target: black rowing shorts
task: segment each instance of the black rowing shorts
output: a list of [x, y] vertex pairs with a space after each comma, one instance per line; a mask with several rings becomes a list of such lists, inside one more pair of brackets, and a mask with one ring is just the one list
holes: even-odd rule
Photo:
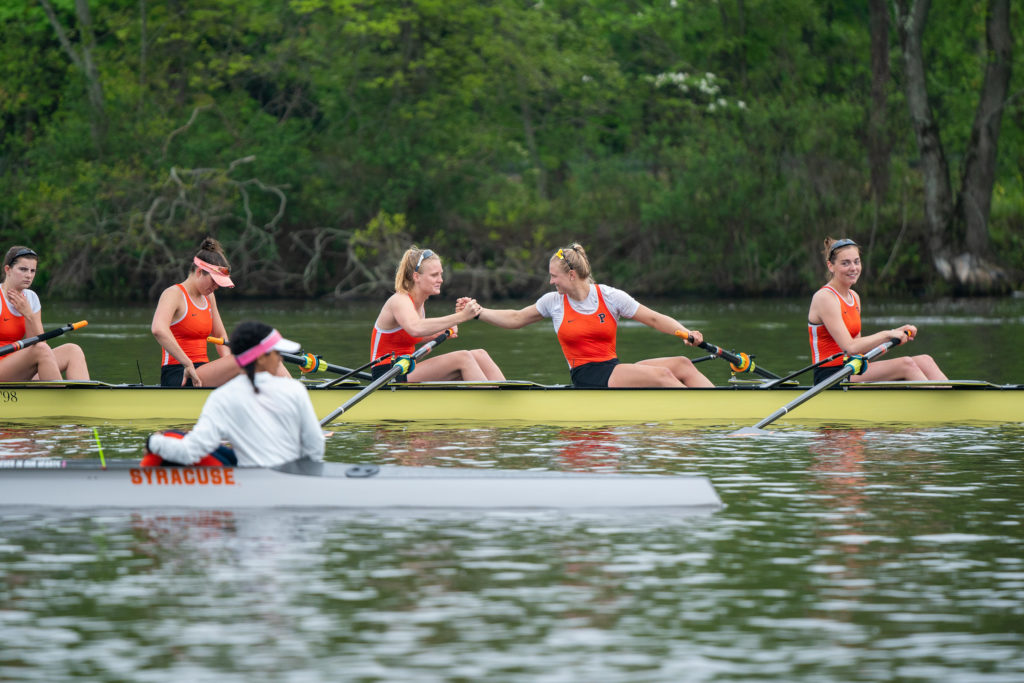
[[571, 380], [574, 387], [581, 388], [607, 388], [611, 374], [619, 362], [617, 358], [605, 361], [587, 363], [576, 367], [571, 370]]
[[[394, 365], [390, 363], [385, 364], [380, 364], [372, 367], [371, 372], [372, 378], [375, 380], [387, 373]], [[408, 381], [407, 374], [400, 374], [391, 381], [399, 383], [403, 383]]]
[[[837, 365], [835, 366], [822, 367], [820, 366], [814, 369], [813, 383], [816, 385], [824, 381], [843, 368], [843, 365]], [[837, 388], [841, 382], [835, 385]], [[849, 377], [845, 379], [848, 381]]]
[[[163, 387], [183, 387], [182, 383], [185, 376], [184, 370], [184, 366], [179, 364], [165, 365], [161, 367], [161, 376], [160, 385]], [[185, 385], [189, 387], [194, 386], [190, 378]], [[205, 363], [194, 363], [196, 368], [201, 367]]]

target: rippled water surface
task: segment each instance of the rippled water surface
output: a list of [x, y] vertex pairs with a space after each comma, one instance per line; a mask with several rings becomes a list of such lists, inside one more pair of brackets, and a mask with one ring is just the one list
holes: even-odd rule
[[[726, 505], [715, 513], [597, 511], [593, 512], [177, 511], [53, 511], [0, 509], [0, 681], [567, 681], [918, 681], [1018, 683], [1024, 679], [1024, 414], [1018, 424], [920, 429], [886, 426], [801, 429], [798, 419], [767, 438], [735, 438], [723, 430], [654, 425], [579, 428], [527, 427], [436, 429], [428, 425], [340, 428], [327, 440], [330, 460], [426, 466], [699, 474], [709, 477]], [[1015, 349], [1024, 341], [1024, 301], [892, 305], [865, 311], [869, 328], [916, 321], [923, 328], [916, 349], [936, 356], [952, 377], [1019, 383], [1024, 371]], [[782, 372], [806, 365], [805, 302], [764, 302], [658, 307], [702, 329], [714, 343], [757, 353], [759, 363]], [[356, 365], [366, 351], [373, 310], [231, 303], [228, 326], [244, 317], [264, 317], [332, 362]], [[90, 313], [90, 327], [77, 334], [98, 380], [155, 382], [157, 350], [148, 333], [148, 311], [108, 308]], [[539, 325], [512, 334], [466, 325], [460, 343], [486, 345], [514, 379], [566, 381], [552, 330]], [[93, 426], [0, 424], [0, 457], [97, 458]], [[129, 425], [100, 425], [97, 431], [107, 457], [137, 457], [147, 430]], [[619, 350], [626, 359], [676, 352], [671, 338], [624, 325]], [[84, 317], [68, 306], [47, 308], [52, 323]], [[726, 381], [728, 368], [718, 360], [702, 365], [716, 382]]]
[[[548, 428], [424, 429], [341, 429], [328, 439], [330, 459], [423, 465], [702, 474], [710, 477], [727, 506], [711, 515], [659, 512], [243, 512], [1, 512], [0, 519], [0, 679], [291, 681], [365, 680], [654, 681], [806, 680], [811, 681], [1024, 681], [1024, 486], [1022, 426], [903, 430], [784, 430], [760, 439], [734, 438], [723, 432], [641, 426], [600, 429]], [[0, 455], [41, 452], [69, 457], [94, 457], [91, 428], [68, 426], [0, 437]], [[104, 429], [108, 453], [131, 450], [143, 434], [121, 427]]]

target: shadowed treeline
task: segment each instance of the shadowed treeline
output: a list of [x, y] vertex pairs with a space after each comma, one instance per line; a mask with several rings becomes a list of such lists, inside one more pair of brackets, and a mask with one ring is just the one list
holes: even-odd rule
[[198, 0], [194, 2], [35, 0], [0, 3], [0, 229], [5, 244], [28, 243], [43, 254], [37, 287], [49, 296], [147, 299], [184, 274], [188, 259], [207, 233], [224, 242], [242, 296], [376, 297], [389, 290], [398, 258], [410, 243], [431, 247], [444, 257], [448, 280], [488, 298], [533, 295], [545, 287], [546, 256], [573, 239], [586, 245], [599, 278], [645, 296], [695, 292], [725, 295], [802, 294], [822, 281], [817, 249], [826, 234], [861, 241], [868, 270], [862, 288], [896, 292], [997, 291], [1014, 286], [1024, 265], [1024, 132], [1019, 61], [1008, 41], [1021, 11], [1004, 0], [934, 4], [926, 15], [914, 15], [920, 4], [802, 0], [730, 1], [428, 0], [361, 2], [357, 0]]

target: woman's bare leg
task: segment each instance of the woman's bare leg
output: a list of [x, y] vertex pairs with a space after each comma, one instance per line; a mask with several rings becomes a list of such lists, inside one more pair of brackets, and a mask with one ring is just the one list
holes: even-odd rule
[[485, 349], [474, 349], [470, 351], [484, 375], [486, 379], [490, 381], [504, 381], [505, 377], [500, 369]]
[[77, 344], [69, 343], [53, 348], [53, 353], [58, 365], [60, 371], [64, 373], [64, 377], [69, 380], [89, 380], [90, 378], [86, 360], [84, 353]]
[[850, 377], [850, 382], [900, 381], [906, 380], [915, 381], [923, 381], [928, 379], [911, 357], [903, 357], [893, 359], [870, 361], [866, 371], [860, 375], [854, 375]]
[[651, 365], [669, 368], [674, 377], [688, 387], [714, 387], [713, 383], [697, 369], [692, 361], [684, 356], [673, 356], [643, 360], [638, 362], [637, 365]]
[[417, 362], [416, 367], [408, 376], [409, 382], [463, 380], [464, 381], [483, 381], [488, 379], [470, 351], [460, 350], [424, 359]]
[[912, 359], [924, 374], [928, 380], [939, 381], [944, 381], [948, 379], [931, 356], [926, 354], [912, 356]]
[[17, 381], [36, 380], [53, 381], [62, 379], [58, 365], [51, 348], [45, 343], [38, 343], [7, 355], [0, 363], [0, 380], [7, 381]]
[[635, 364], [619, 363], [613, 370], [608, 381], [608, 387], [671, 387], [680, 388], [685, 385], [674, 375], [671, 369], [662, 365], [650, 363], [641, 363]]

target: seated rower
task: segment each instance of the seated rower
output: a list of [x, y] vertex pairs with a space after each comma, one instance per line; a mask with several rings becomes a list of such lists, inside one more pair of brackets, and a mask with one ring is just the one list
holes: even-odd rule
[[[682, 334], [687, 345], [696, 345], [704, 340], [700, 331], [688, 329], [676, 320], [642, 305], [624, 291], [595, 282], [587, 255], [580, 244], [574, 243], [553, 254], [549, 260], [549, 281], [556, 291], [543, 294], [534, 305], [518, 310], [481, 309], [476, 318], [502, 328], [517, 329], [546, 318], [550, 318], [568, 364], [572, 386], [583, 388], [634, 387], [713, 387], [712, 382], [699, 371], [689, 359], [683, 356], [660, 357], [629, 363], [620, 363], [616, 349], [618, 319], [625, 317], [669, 335]], [[462, 311], [470, 300], [459, 299], [456, 310]]]
[[[33, 249], [19, 245], [10, 248], [6, 253], [0, 278], [0, 347], [44, 332], [41, 316], [41, 304], [38, 295], [30, 288], [37, 273], [39, 256]], [[62, 375], [69, 380], [86, 380], [90, 378], [86, 360], [83, 351], [77, 344], [67, 343], [52, 347], [43, 341], [0, 357], [0, 381], [45, 380], [62, 380]]]
[[[184, 281], [166, 288], [161, 295], [151, 323], [151, 332], [162, 347], [161, 364], [161, 386], [170, 387], [195, 386], [217, 387], [240, 374], [239, 366], [232, 360], [227, 345], [217, 346], [219, 357], [211, 361], [207, 354], [208, 337], [225, 338], [226, 332], [219, 310], [215, 292], [222, 287], [233, 288], [234, 284], [230, 276], [230, 267], [220, 242], [207, 236], [192, 260], [189, 273]], [[283, 363], [271, 370], [272, 374], [284, 377], [290, 376]]]
[[[457, 312], [444, 317], [426, 318], [425, 303], [429, 297], [439, 294], [443, 279], [443, 267], [439, 256], [433, 250], [410, 247], [404, 254], [396, 271], [395, 292], [384, 304], [375, 322], [371, 335], [371, 359], [381, 359], [371, 370], [375, 379], [386, 373], [392, 366], [393, 358], [413, 353], [416, 344], [426, 339], [435, 337], [449, 328], [453, 329], [452, 339], [458, 335], [458, 324], [477, 317], [481, 309], [476, 300], [464, 299]], [[400, 375], [395, 382], [419, 382], [445, 380], [466, 381], [501, 381], [506, 378], [485, 349], [473, 349], [448, 352], [421, 359], [407, 375]]]
[[[243, 372], [213, 391], [207, 399], [194, 429], [183, 437], [160, 433], [152, 434], [147, 441], [147, 451], [165, 460], [184, 465], [197, 464], [227, 441], [233, 446], [239, 466], [273, 467], [304, 458], [316, 461], [323, 460], [324, 436], [306, 389], [297, 380], [272, 374], [281, 362], [279, 351], [294, 353], [300, 350], [299, 344], [283, 338], [278, 331], [261, 322], [247, 321], [236, 326], [230, 341], [231, 353]], [[147, 464], [157, 464], [147, 457]]]
[[[813, 295], [808, 314], [808, 331], [813, 363], [817, 363], [841, 351], [849, 355], [863, 354], [892, 338], [899, 339], [901, 346], [915, 340], [917, 327], [910, 324], [864, 336], [861, 323], [861, 298], [853, 288], [863, 271], [859, 245], [851, 239], [825, 238], [823, 253], [829, 274], [829, 281]], [[920, 381], [943, 381], [948, 379], [931, 355], [921, 354], [871, 362], [862, 374], [849, 376], [849, 382], [905, 380]], [[819, 384], [837, 371], [845, 361], [840, 357], [815, 368], [814, 383]]]

